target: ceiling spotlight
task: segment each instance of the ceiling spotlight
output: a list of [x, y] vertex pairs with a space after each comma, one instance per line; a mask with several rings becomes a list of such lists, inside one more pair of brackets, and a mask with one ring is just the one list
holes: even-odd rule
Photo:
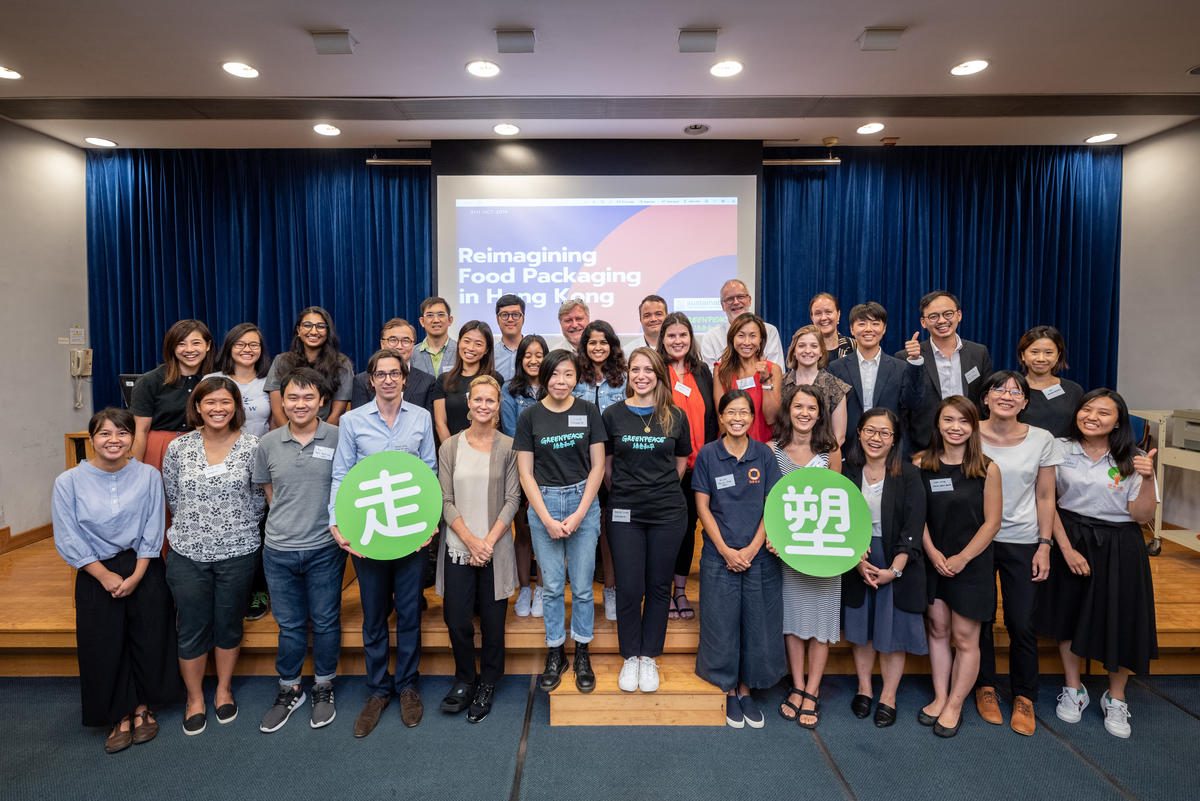
[[0, 79], [5, 79], [14, 80], [19, 79], [23, 76], [18, 72], [7, 67], [0, 66]]
[[743, 64], [735, 60], [723, 60], [711, 65], [710, 72], [713, 76], [720, 77], [731, 77], [740, 73], [743, 69]]
[[870, 122], [861, 126], [856, 129], [858, 134], [872, 134], [884, 130], [884, 124], [877, 122]]
[[511, 123], [500, 123], [493, 126], [493, 131], [497, 134], [503, 136], [516, 136], [520, 131], [519, 127]]
[[698, 136], [709, 132], [710, 128], [707, 124], [699, 123], [695, 123], [684, 127], [682, 131], [685, 135]]
[[501, 72], [498, 65], [492, 62], [485, 60], [476, 60], [467, 63], [466, 68], [469, 73], [477, 77], [489, 78], [497, 75]]
[[111, 140], [98, 137], [87, 137], [83, 140], [89, 144], [100, 147], [106, 147], [108, 148], [117, 147], [117, 143]]
[[1111, 141], [1119, 135], [1115, 133], [1102, 133], [1086, 138], [1084, 143], [1095, 144]]
[[313, 126], [313, 129], [317, 134], [325, 136], [336, 136], [341, 133], [340, 129], [331, 124], [324, 123], [320, 123]]
[[971, 60], [959, 64], [951, 68], [950, 73], [957, 76], [962, 76], [974, 74], [982, 71], [988, 68], [989, 62], [985, 60]]
[[221, 66], [226, 72], [237, 77], [244, 78], [255, 78], [259, 76], [259, 71], [251, 66], [241, 62], [226, 62]]

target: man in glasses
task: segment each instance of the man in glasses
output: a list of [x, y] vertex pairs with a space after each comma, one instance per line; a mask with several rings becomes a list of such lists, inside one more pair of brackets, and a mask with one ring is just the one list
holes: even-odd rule
[[511, 380], [515, 374], [515, 354], [523, 336], [523, 327], [526, 305], [524, 300], [515, 294], [505, 294], [497, 300], [495, 307], [497, 323], [501, 336], [495, 341], [494, 356], [494, 369], [504, 377], [505, 381]]
[[[379, 347], [393, 350], [399, 353], [410, 369], [409, 374], [404, 386], [403, 400], [425, 409], [432, 415], [432, 392], [435, 380], [432, 374], [412, 367], [411, 362], [414, 350], [416, 333], [414, 327], [403, 318], [393, 318], [385, 323], [381, 331]], [[361, 408], [376, 396], [367, 370], [354, 375], [351, 403], [352, 408]]]
[[[727, 336], [730, 323], [742, 313], [753, 312], [752, 299], [745, 284], [740, 279], [730, 279], [723, 284], [720, 291], [720, 304], [727, 317], [727, 321], [705, 333], [700, 342], [701, 358], [711, 369], [723, 352], [727, 343]], [[779, 333], [776, 327], [770, 323], [766, 322], [767, 339], [764, 350], [764, 358], [779, 365], [784, 365], [784, 356]]]
[[457, 341], [449, 336], [450, 327], [454, 320], [447, 301], [440, 297], [435, 296], [425, 299], [421, 304], [418, 322], [426, 332], [426, 338], [417, 345], [411, 359], [411, 366], [435, 377], [452, 369], [455, 363], [457, 351]]
[[[957, 297], [946, 290], [934, 290], [920, 299], [920, 326], [931, 334], [929, 339], [920, 343], [920, 356], [923, 360], [924, 374], [923, 400], [919, 405], [909, 409], [902, 419], [913, 447], [918, 450], [926, 448], [932, 435], [936, 407], [942, 399], [955, 395], [966, 396], [981, 409], [981, 387], [994, 370], [987, 346], [962, 339], [956, 332], [963, 316]], [[897, 358], [906, 359], [906, 351], [895, 353]]]

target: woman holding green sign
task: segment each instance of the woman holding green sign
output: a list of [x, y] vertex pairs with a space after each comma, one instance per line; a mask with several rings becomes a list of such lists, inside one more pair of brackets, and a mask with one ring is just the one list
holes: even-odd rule
[[977, 678], [980, 663], [979, 636], [982, 621], [990, 620], [995, 607], [991, 542], [1002, 524], [1002, 490], [1000, 468], [984, 454], [976, 406], [967, 398], [956, 395], [942, 400], [935, 411], [935, 428], [929, 448], [914, 457], [914, 463], [921, 469], [928, 510], [922, 547], [933, 570], [927, 577], [927, 634], [935, 698], [918, 713], [918, 721], [942, 737], [954, 737], [961, 724], [962, 706]]

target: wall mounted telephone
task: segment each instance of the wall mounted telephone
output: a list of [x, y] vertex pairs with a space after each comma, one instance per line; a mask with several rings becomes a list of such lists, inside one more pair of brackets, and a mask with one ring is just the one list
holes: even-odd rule
[[92, 370], [93, 351], [90, 349], [74, 349], [70, 351], [70, 375], [76, 377], [87, 376], [91, 376]]

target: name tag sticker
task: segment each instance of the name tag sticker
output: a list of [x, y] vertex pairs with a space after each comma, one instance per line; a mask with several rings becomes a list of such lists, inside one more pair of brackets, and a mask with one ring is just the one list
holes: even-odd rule
[[952, 479], [947, 478], [945, 479], [931, 479], [929, 482], [930, 488], [932, 492], [944, 492], [953, 491], [953, 483]]
[[686, 397], [690, 397], [692, 389], [680, 381], [677, 381], [674, 386], [674, 390], [679, 393]]
[[335, 449], [323, 446], [314, 446], [313, 458], [329, 461], [333, 460], [334, 454], [334, 450]]
[[568, 426], [572, 428], [582, 428], [587, 427], [587, 415], [579, 415], [573, 414], [568, 416]]
[[743, 378], [737, 380], [736, 385], [737, 389], [747, 390], [755, 387], [755, 379], [753, 375], [749, 377]]
[[226, 474], [228, 471], [228, 466], [223, 462], [215, 465], [208, 465], [204, 468], [203, 473], [206, 478], [214, 478]]
[[976, 367], [972, 367], [964, 376], [967, 382], [968, 383], [972, 383], [980, 377], [980, 370]]
[[612, 511], [612, 522], [630, 522], [631, 518], [631, 512], [627, 509], [618, 509], [614, 508]]
[[735, 477], [731, 474], [718, 476], [715, 477], [715, 485], [718, 490], [730, 488], [735, 486]]
[[1047, 400], [1052, 399], [1064, 395], [1065, 391], [1061, 384], [1055, 384], [1042, 390], [1042, 393]]

